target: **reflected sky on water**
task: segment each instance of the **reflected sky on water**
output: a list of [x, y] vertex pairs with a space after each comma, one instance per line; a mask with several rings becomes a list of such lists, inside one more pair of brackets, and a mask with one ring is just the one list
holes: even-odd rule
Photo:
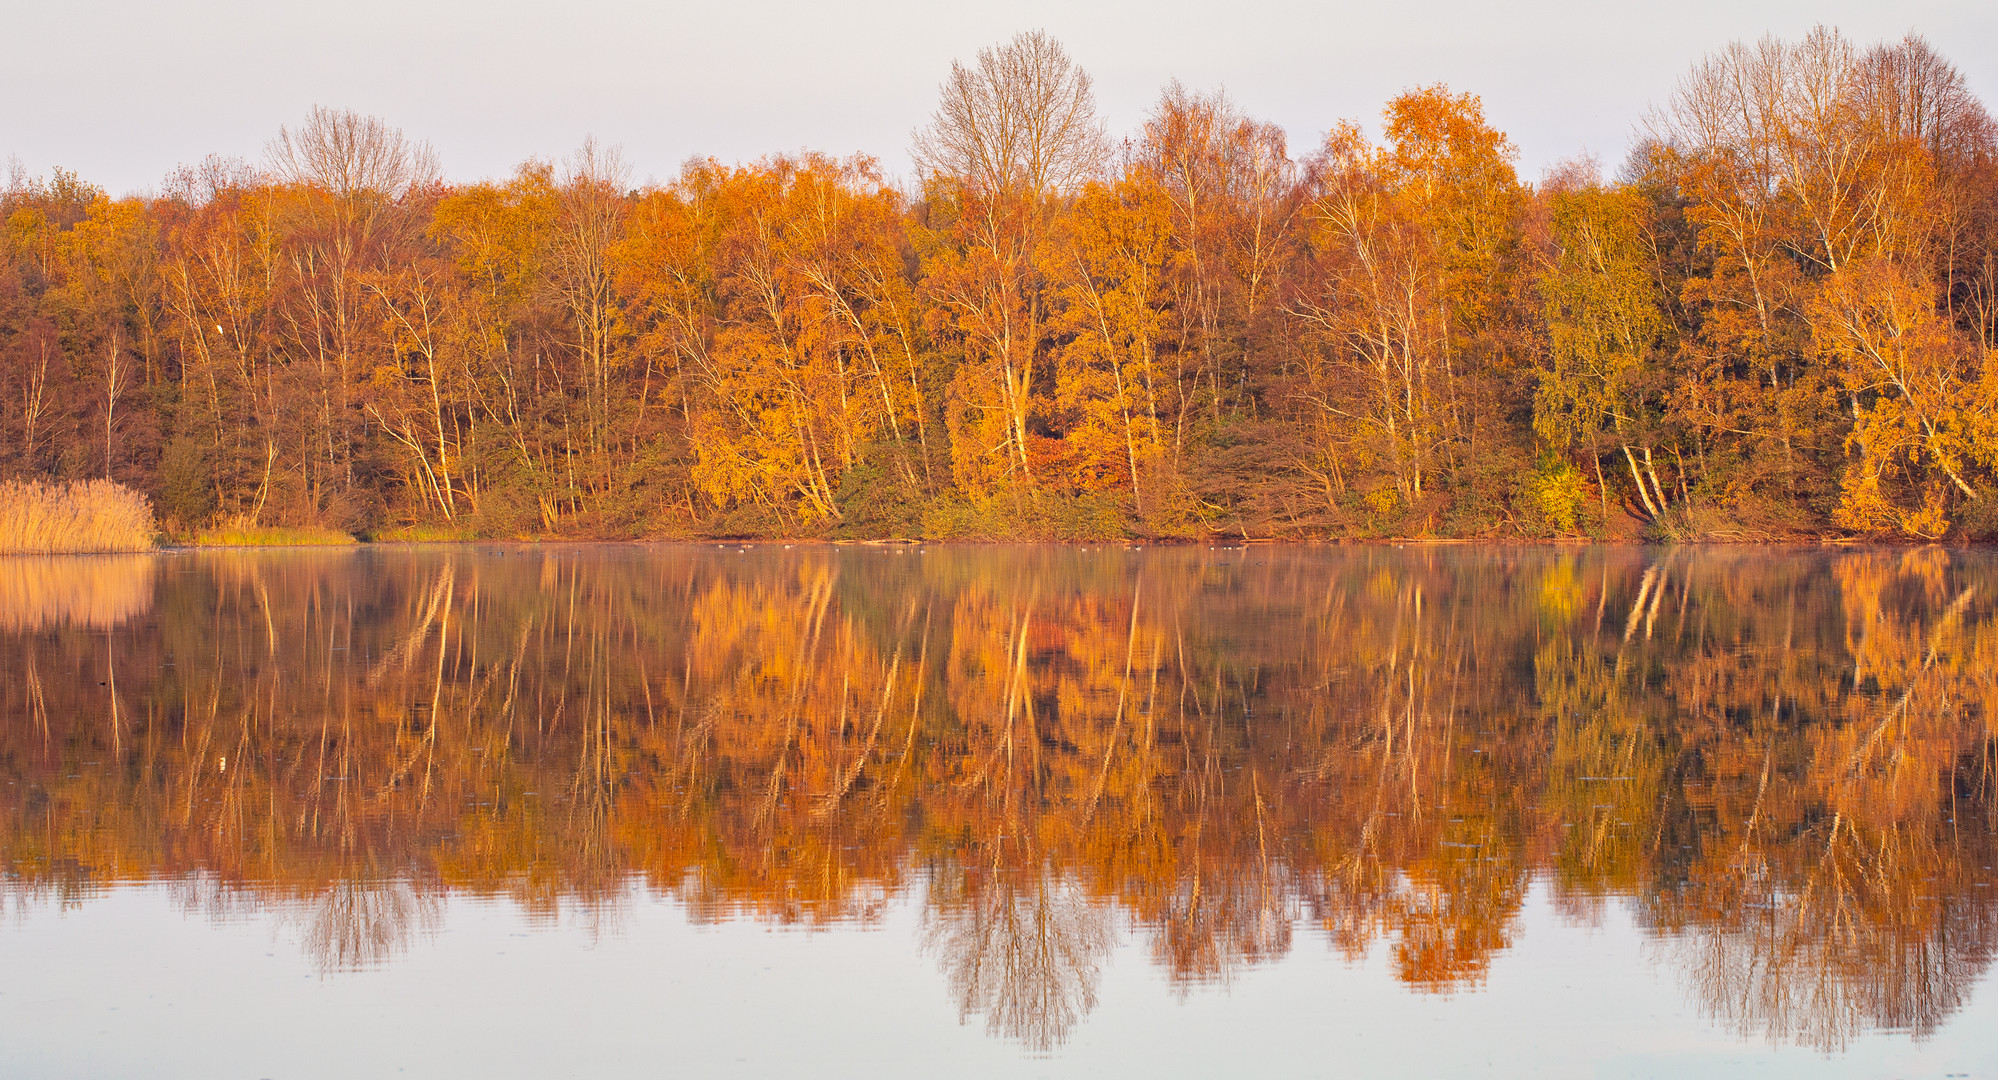
[[818, 1070], [1083, 1075], [1140, 1067], [1163, 1074], [1362, 1072], [1665, 1075], [1729, 1068], [1976, 1074], [1998, 1068], [1993, 993], [1998, 561], [1984, 551], [1823, 549], [799, 547], [734, 546], [401, 548], [0, 561], [0, 1033], [13, 1075], [663, 1074]]

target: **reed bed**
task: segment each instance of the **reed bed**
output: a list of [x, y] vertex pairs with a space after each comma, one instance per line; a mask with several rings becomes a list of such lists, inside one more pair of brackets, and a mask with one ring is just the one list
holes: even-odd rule
[[40, 632], [67, 624], [105, 631], [149, 610], [153, 601], [157, 556], [121, 554], [101, 558], [31, 555], [0, 559], [0, 632]]
[[203, 530], [192, 538], [192, 545], [200, 547], [244, 547], [343, 546], [357, 543], [356, 538], [347, 533], [332, 529], [309, 526], [257, 526], [235, 525]]
[[0, 483], [0, 554], [71, 554], [151, 551], [155, 546], [156, 525], [150, 503], [143, 494], [112, 481], [100, 479], [67, 483], [12, 481]]

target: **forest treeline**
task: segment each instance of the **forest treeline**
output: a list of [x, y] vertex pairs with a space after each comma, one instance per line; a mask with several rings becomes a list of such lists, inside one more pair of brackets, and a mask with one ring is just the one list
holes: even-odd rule
[[1649, 535], [1655, 538], [1989, 537], [1998, 524], [1998, 129], [1955, 67], [1918, 37], [1866, 48], [1823, 28], [1798, 41], [1733, 45], [1696, 64], [1638, 129], [1636, 147], [1611, 176], [1580, 160], [1529, 184], [1474, 96], [1426, 86], [1388, 102], [1377, 138], [1347, 122], [1302, 152], [1221, 95], [1168, 85], [1135, 133], [1113, 140], [1096, 115], [1089, 77], [1045, 34], [1027, 33], [955, 66], [913, 148], [916, 179], [898, 187], [872, 159], [800, 152], [737, 165], [696, 159], [668, 183], [638, 187], [616, 153], [594, 145], [491, 182], [445, 183], [429, 150], [378, 119], [321, 109], [279, 135], [261, 164], [212, 159], [174, 174], [155, 194], [115, 199], [71, 173], [10, 178], [0, 204], [0, 476], [68, 480], [107, 476], [151, 493], [169, 527], [300, 525], [377, 535], [614, 537], [728, 535], [1035, 538]]
[[1389, 956], [1395, 978], [1420, 991], [1475, 986], [1515, 939], [1535, 884], [1580, 923], [1620, 904], [1708, 1014], [1745, 1032], [1829, 1048], [1864, 1030], [1936, 1031], [1985, 980], [1998, 939], [1998, 596], [1990, 558], [1932, 547], [1793, 555], [1525, 548], [1093, 552], [1043, 547], [738, 550], [467, 548], [0, 560], [0, 904], [81, 903], [114, 881], [165, 881], [195, 910], [270, 909], [330, 969], [392, 961], [454, 896], [508, 896], [531, 913], [614, 912], [636, 891], [673, 899], [695, 920], [751, 918], [804, 926], [879, 919], [892, 901], [920, 906], [924, 940], [961, 1012], [1036, 1046], [1053, 1045], [1088, 1012], [1113, 946], [1133, 934], [1175, 983], [1208, 982], [1303, 949]]

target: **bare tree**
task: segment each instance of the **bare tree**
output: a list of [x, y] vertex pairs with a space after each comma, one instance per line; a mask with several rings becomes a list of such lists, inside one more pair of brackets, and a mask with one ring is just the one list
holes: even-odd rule
[[1042, 31], [1020, 32], [1008, 44], [981, 50], [974, 68], [953, 62], [951, 74], [941, 87], [941, 102], [929, 126], [915, 134], [914, 158], [924, 171], [954, 177], [981, 191], [1044, 195], [1069, 193], [1099, 171], [1107, 154], [1108, 142], [1096, 113], [1091, 79], [1053, 38]]
[[1969, 87], [1961, 72], [1920, 37], [1912, 34], [1896, 44], [1875, 46], [1859, 58], [1859, 91], [1863, 111], [1874, 128], [1889, 138], [1911, 138], [1927, 149], [1940, 169], [1954, 170], [1991, 151], [1996, 136], [1992, 120]]
[[131, 374], [130, 368], [124, 361], [118, 335], [114, 333], [108, 350], [104, 375], [105, 391], [105, 478], [111, 480], [114, 458], [115, 418], [120, 397], [129, 386]]
[[24, 433], [21, 466], [27, 472], [36, 472], [36, 445], [39, 427], [51, 407], [48, 381], [49, 341], [44, 335], [36, 339], [36, 365], [30, 370], [23, 364], [25, 379], [22, 416]]
[[1932, 153], [1950, 144], [1970, 145], [1982, 131], [1981, 108], [1951, 83], [1961, 78], [1915, 38], [1861, 55], [1835, 30], [1819, 27], [1794, 44], [1767, 37], [1752, 47], [1738, 43], [1702, 62], [1683, 80], [1667, 111], [1651, 122], [1661, 140], [1692, 156], [1705, 174], [1703, 197], [1718, 208], [1709, 216], [1733, 249], [1752, 244], [1752, 237], [1772, 232], [1816, 273], [1834, 273], [1866, 254], [1894, 254], [1918, 241], [1927, 198], [1928, 165], [1907, 149], [1912, 144]]
[[440, 175], [436, 157], [427, 143], [411, 141], [380, 118], [315, 105], [300, 128], [283, 128], [268, 150], [273, 170], [282, 182], [317, 187], [339, 197], [366, 195], [397, 200], [436, 181]]

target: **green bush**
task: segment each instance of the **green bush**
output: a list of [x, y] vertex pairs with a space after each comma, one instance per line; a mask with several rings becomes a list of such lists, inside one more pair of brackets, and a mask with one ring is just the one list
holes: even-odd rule
[[1565, 459], [1551, 456], [1543, 460], [1539, 468], [1526, 482], [1537, 507], [1549, 526], [1559, 533], [1570, 534], [1580, 532], [1585, 513], [1595, 495], [1582, 472]]
[[206, 444], [193, 436], [182, 434], [174, 437], [164, 449], [160, 463], [160, 508], [167, 520], [181, 529], [192, 530], [206, 525], [215, 510], [215, 488]]

